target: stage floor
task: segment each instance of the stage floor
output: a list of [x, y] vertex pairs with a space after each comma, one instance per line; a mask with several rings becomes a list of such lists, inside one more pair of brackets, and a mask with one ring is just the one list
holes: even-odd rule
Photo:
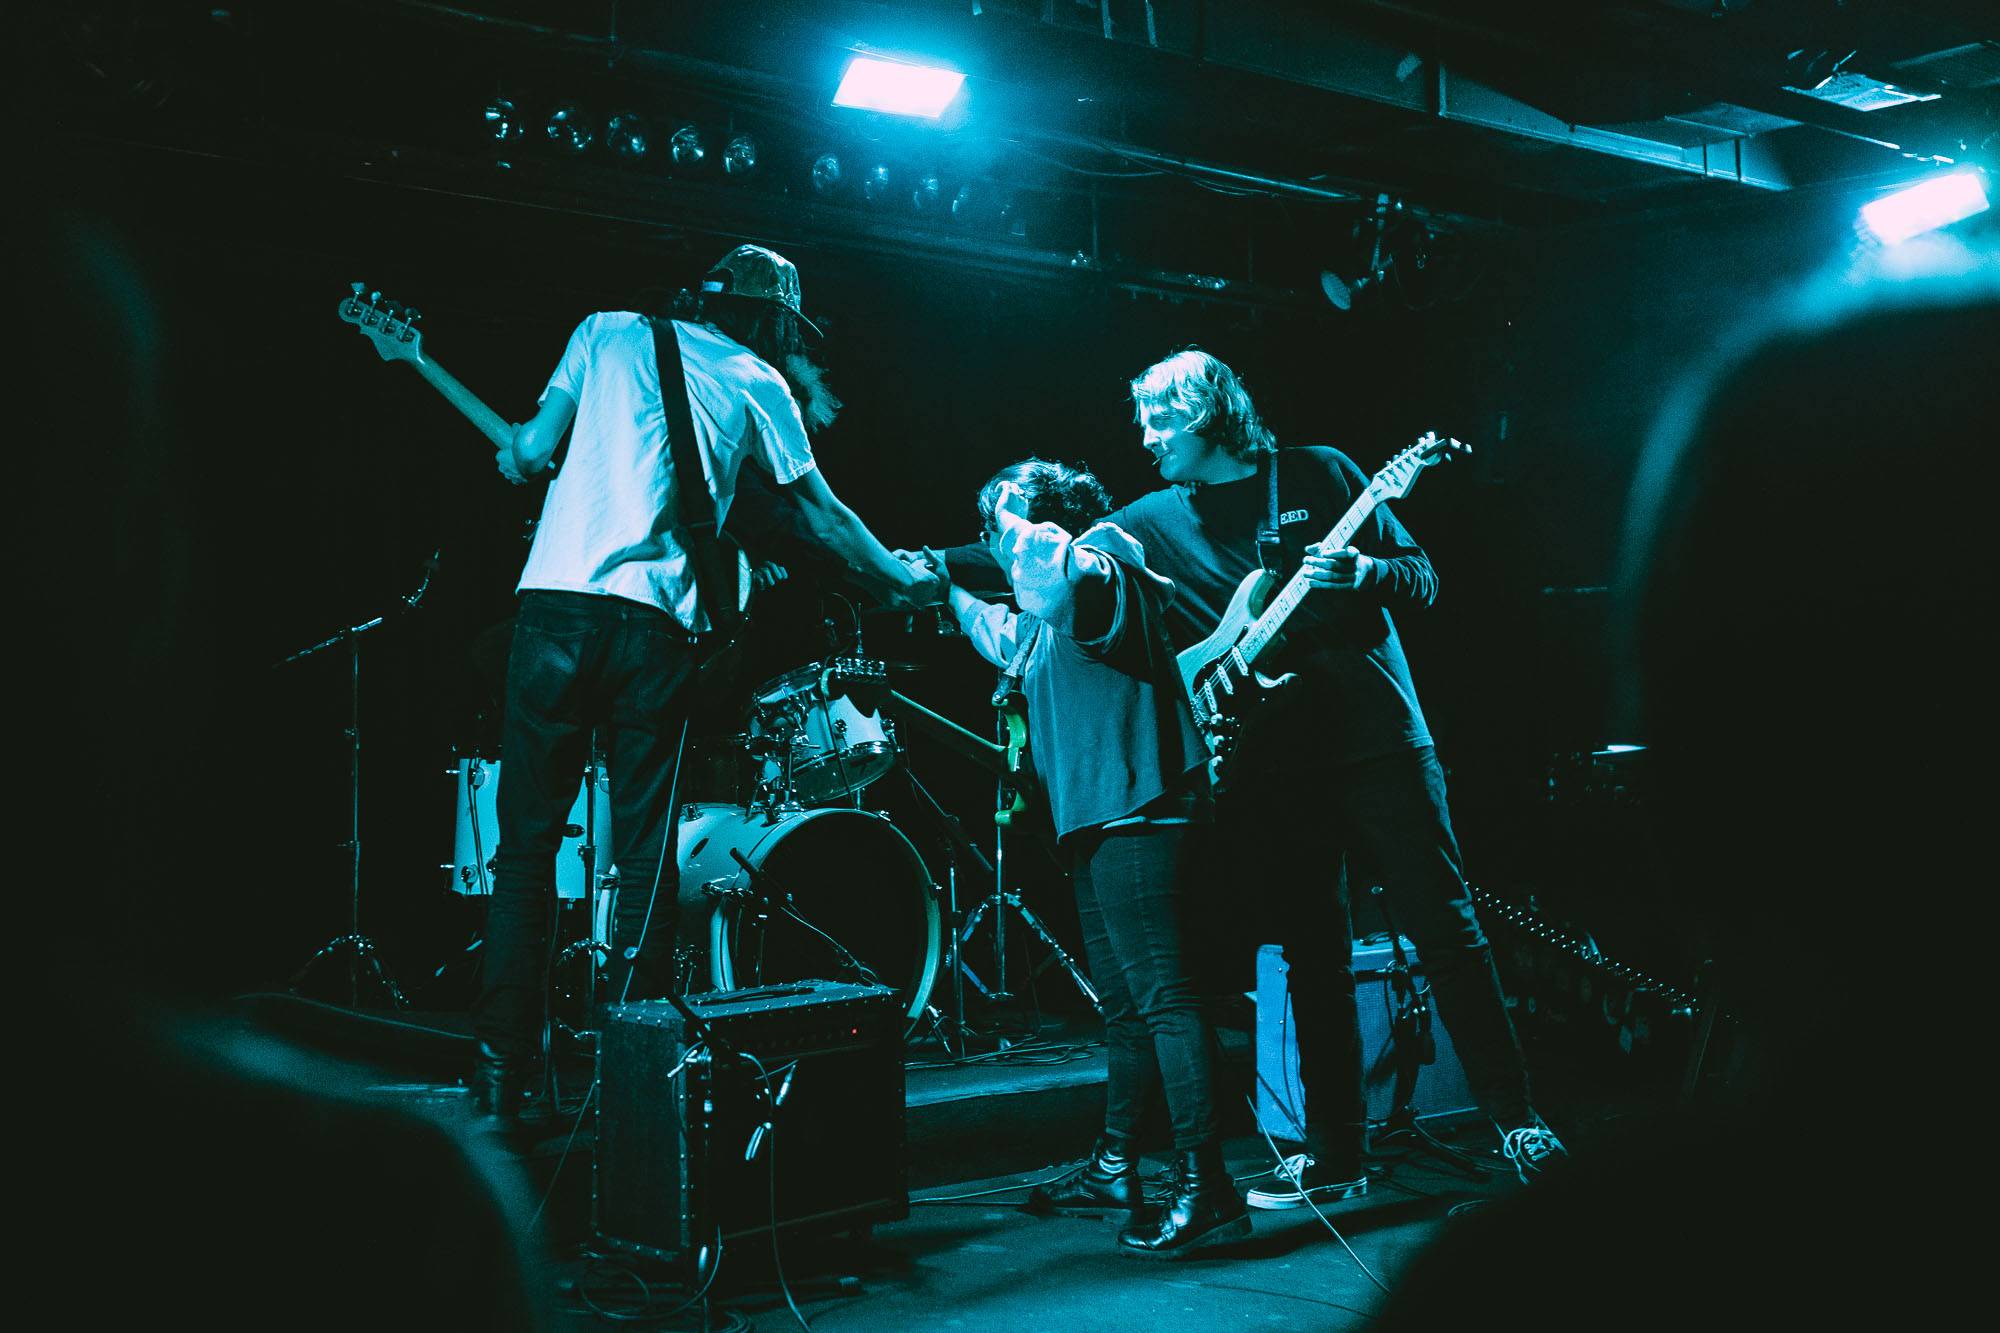
[[[1022, 1207], [1028, 1191], [1088, 1147], [1102, 1118], [1104, 1058], [1093, 1018], [1073, 1016], [1004, 1051], [958, 1062], [934, 1044], [911, 1047], [906, 1064], [910, 1194], [909, 1216], [852, 1234], [780, 1233], [781, 1262], [799, 1308], [816, 1327], [835, 1329], [1063, 1330], [1159, 1333], [1236, 1328], [1360, 1329], [1413, 1258], [1456, 1218], [1523, 1187], [1496, 1152], [1497, 1136], [1480, 1116], [1463, 1114], [1425, 1119], [1420, 1135], [1377, 1136], [1367, 1196], [1326, 1207], [1324, 1221], [1310, 1210], [1254, 1211], [1251, 1237], [1183, 1260], [1158, 1260], [1119, 1252], [1112, 1218], [1033, 1216]], [[553, 1259], [560, 1326], [579, 1330], [615, 1322], [662, 1328], [701, 1327], [684, 1314], [661, 1320], [685, 1295], [677, 1272], [599, 1246], [590, 1229], [592, 1118], [571, 1113], [589, 1084], [587, 1068], [571, 1071], [562, 1115], [533, 1117], [505, 1141], [540, 1208], [540, 1238]], [[374, 1094], [447, 1119], [468, 1119], [452, 1065], [465, 1050], [457, 1018], [357, 1014], [264, 996], [252, 1009], [262, 1026], [316, 1033], [320, 1047], [368, 1047], [381, 1066], [420, 1077], [377, 1079]], [[1576, 1151], [1617, 1130], [1619, 1120], [1661, 1104], [1661, 1089], [1621, 1086], [1600, 1066], [1541, 1051], [1536, 1066], [1544, 1109]], [[752, 1232], [729, 1242], [711, 1296], [714, 1328], [798, 1328], [781, 1294], [767, 1235]], [[1253, 1083], [1248, 1032], [1224, 1027], [1226, 1160], [1245, 1191], [1271, 1170], [1273, 1149], [1256, 1129], [1245, 1097]], [[1149, 1177], [1163, 1178], [1167, 1160], [1157, 1153], [1145, 1163]]]

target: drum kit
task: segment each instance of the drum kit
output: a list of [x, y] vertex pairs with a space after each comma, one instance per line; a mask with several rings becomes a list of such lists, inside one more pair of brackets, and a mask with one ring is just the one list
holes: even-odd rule
[[[683, 990], [728, 989], [813, 978], [869, 980], [895, 989], [912, 1031], [925, 1018], [944, 956], [939, 891], [917, 849], [884, 813], [861, 807], [860, 794], [902, 762], [894, 722], [880, 711], [890, 666], [874, 659], [836, 658], [798, 668], [756, 687], [745, 731], [688, 746], [677, 782], [678, 972]], [[569, 816], [555, 878], [559, 900], [591, 910], [590, 938], [562, 950], [557, 962], [605, 956], [618, 871], [594, 850], [612, 846], [610, 790], [614, 776], [593, 753]], [[467, 756], [448, 771], [457, 787], [452, 891], [462, 894], [490, 894], [498, 829], [495, 802], [501, 761]]]

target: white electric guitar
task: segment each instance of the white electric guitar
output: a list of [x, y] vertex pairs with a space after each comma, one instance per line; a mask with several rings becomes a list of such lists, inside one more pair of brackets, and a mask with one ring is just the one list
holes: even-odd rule
[[[1258, 671], [1258, 664], [1278, 647], [1285, 622], [1312, 588], [1302, 566], [1273, 596], [1277, 576], [1262, 568], [1246, 577], [1233, 595], [1216, 630], [1199, 643], [1177, 653], [1177, 664], [1195, 716], [1218, 759], [1225, 758], [1240, 714], [1256, 693], [1280, 683]], [[1456, 439], [1441, 439], [1431, 431], [1390, 460], [1375, 476], [1321, 543], [1332, 549], [1344, 548], [1379, 504], [1407, 496], [1424, 470], [1471, 448]]]

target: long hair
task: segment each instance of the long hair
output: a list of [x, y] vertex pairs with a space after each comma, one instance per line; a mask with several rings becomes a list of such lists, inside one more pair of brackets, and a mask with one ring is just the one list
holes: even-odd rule
[[1154, 364], [1130, 382], [1130, 390], [1135, 406], [1135, 421], [1147, 413], [1170, 415], [1180, 420], [1184, 429], [1218, 445], [1229, 457], [1246, 462], [1276, 447], [1274, 434], [1264, 426], [1244, 383], [1225, 362], [1192, 345]]
[[808, 431], [816, 433], [831, 425], [843, 405], [826, 382], [824, 370], [807, 355], [796, 316], [789, 307], [777, 301], [707, 292], [700, 298], [696, 317], [738, 342], [779, 372], [793, 392]]
[[1002, 484], [1011, 482], [1023, 492], [1028, 502], [1028, 522], [1052, 522], [1077, 535], [1104, 516], [1112, 507], [1108, 491], [1089, 470], [1032, 457], [1001, 469], [982, 485], [977, 500], [983, 530], [990, 532], [995, 524], [995, 510]]

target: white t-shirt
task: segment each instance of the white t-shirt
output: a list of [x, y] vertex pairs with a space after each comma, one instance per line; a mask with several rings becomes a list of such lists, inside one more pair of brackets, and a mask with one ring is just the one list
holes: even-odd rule
[[[577, 412], [566, 459], [548, 491], [532, 547], [517, 590], [558, 590], [616, 596], [660, 607], [696, 633], [709, 627], [676, 524], [676, 481], [663, 411], [652, 329], [645, 317], [628, 311], [591, 314], [576, 328], [544, 394], [559, 389], [577, 402]], [[719, 521], [726, 519], [741, 467], [751, 458], [781, 485], [800, 479], [816, 467], [796, 402], [780, 373], [740, 344], [706, 326], [676, 321], [699, 456]]]

